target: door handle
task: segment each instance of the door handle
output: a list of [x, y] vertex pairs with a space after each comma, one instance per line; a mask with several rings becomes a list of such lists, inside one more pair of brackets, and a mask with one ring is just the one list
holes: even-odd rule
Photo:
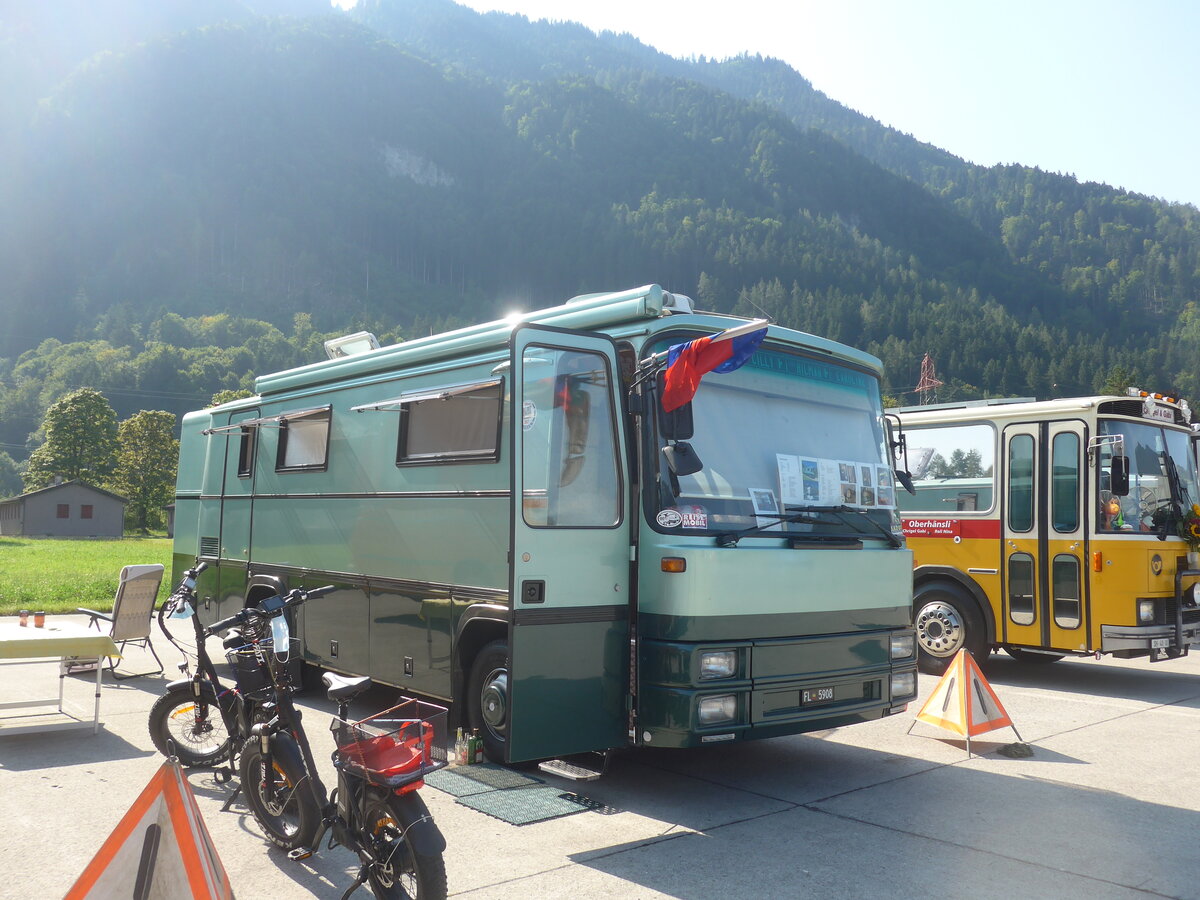
[[545, 584], [544, 580], [528, 580], [522, 581], [521, 588], [521, 602], [524, 604], [540, 604], [545, 602]]

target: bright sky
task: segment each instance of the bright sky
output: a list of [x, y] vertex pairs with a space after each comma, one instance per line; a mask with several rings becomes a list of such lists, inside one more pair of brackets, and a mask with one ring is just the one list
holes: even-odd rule
[[626, 32], [672, 56], [727, 57], [745, 51], [783, 59], [832, 99], [968, 160], [985, 165], [1014, 162], [1200, 206], [1200, 4], [1193, 0], [1008, 0], [998, 3], [969, 0], [739, 0], [731, 4], [699, 3], [694, 0], [459, 0], [471, 8], [523, 14], [530, 18], [577, 21], [595, 30]]

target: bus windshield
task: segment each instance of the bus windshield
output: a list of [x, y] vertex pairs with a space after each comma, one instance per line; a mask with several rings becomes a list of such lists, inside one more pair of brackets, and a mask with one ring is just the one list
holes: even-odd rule
[[1103, 436], [1121, 436], [1121, 449], [1129, 462], [1129, 494], [1114, 498], [1107, 481], [1111, 459], [1114, 454], [1114, 441], [1102, 442], [1098, 469], [1100, 476], [1098, 523], [1101, 531], [1153, 531], [1174, 512], [1171, 507], [1172, 490], [1169, 480], [1169, 458], [1178, 477], [1176, 488], [1181, 513], [1200, 501], [1200, 488], [1196, 460], [1190, 446], [1191, 434], [1151, 424], [1118, 420], [1100, 420], [1099, 433]]
[[[694, 433], [688, 441], [703, 467], [693, 474], [673, 473], [663, 452], [658, 454], [657, 499], [649, 503], [649, 517], [660, 530], [683, 533], [716, 533], [747, 532], [747, 537], [828, 539], [835, 536], [889, 540], [900, 529], [895, 510], [894, 474], [889, 462], [878, 379], [866, 371], [762, 346], [744, 366], [730, 374], [705, 376], [692, 403]], [[671, 441], [658, 440], [660, 450]]]

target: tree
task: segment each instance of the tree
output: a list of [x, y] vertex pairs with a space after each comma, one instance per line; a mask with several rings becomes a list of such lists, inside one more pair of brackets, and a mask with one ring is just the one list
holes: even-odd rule
[[33, 490], [48, 486], [58, 477], [65, 481], [79, 481], [97, 486], [106, 482], [113, 471], [116, 461], [117, 437], [117, 421], [115, 412], [101, 393], [88, 387], [65, 395], [50, 407], [43, 422], [45, 442], [30, 455], [23, 478], [26, 490]]
[[0, 451], [0, 499], [11, 497], [20, 493], [22, 489], [22, 482], [18, 465], [7, 452]]
[[151, 522], [158, 522], [160, 509], [170, 502], [174, 493], [179, 445], [174, 437], [175, 417], [172, 413], [160, 410], [139, 412], [120, 423], [118, 439], [119, 446], [116, 473], [109, 485], [129, 501], [127, 511], [133, 529], [143, 534], [147, 533]]
[[208, 405], [209, 407], [213, 407], [217, 406], [240, 399], [253, 396], [251, 391], [244, 389], [227, 389], [216, 392], [212, 397]]

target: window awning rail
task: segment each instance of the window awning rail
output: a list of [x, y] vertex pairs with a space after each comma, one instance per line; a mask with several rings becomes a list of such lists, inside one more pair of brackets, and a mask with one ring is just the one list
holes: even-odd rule
[[286, 427], [288, 421], [305, 418], [329, 412], [331, 407], [327, 405], [321, 407], [283, 412], [275, 415], [244, 420], [236, 423], [202, 430], [202, 435], [227, 434], [234, 432], [240, 432], [245, 429], [253, 427]]
[[445, 400], [456, 396], [501, 385], [501, 379], [496, 379], [488, 382], [475, 382], [430, 390], [409, 392], [392, 399], [351, 407], [351, 411], [357, 412], [376, 411], [399, 411], [404, 405], [433, 400]]

